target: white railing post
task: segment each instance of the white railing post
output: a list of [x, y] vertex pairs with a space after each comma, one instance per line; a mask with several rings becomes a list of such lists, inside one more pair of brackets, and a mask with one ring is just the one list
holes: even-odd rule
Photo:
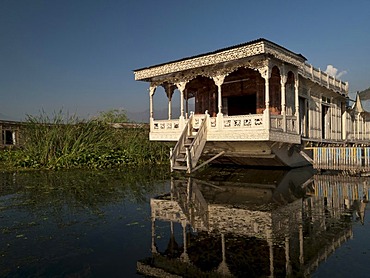
[[269, 109], [265, 109], [263, 113], [264, 117], [262, 118], [264, 118], [263, 122], [265, 123], [263, 124], [266, 130], [270, 130], [271, 123], [270, 122], [270, 116]]
[[173, 152], [173, 148], [171, 146], [170, 151], [170, 166], [171, 172], [173, 172], [174, 160]]
[[150, 117], [150, 132], [153, 132], [154, 128], [154, 122], [152, 117]]
[[223, 114], [217, 114], [216, 121], [216, 126], [217, 130], [222, 130], [223, 128], [223, 121], [224, 117]]

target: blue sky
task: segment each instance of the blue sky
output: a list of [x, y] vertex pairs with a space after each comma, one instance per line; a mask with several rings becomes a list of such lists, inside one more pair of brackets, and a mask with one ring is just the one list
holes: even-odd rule
[[37, 115], [42, 109], [49, 113], [60, 110], [84, 117], [89, 117], [110, 109], [122, 109], [132, 112], [144, 111], [149, 107], [148, 84], [134, 80], [133, 70], [144, 67], [211, 51], [261, 38], [265, 38], [305, 56], [312, 65], [323, 70], [330, 64], [342, 75], [341, 79], [350, 83], [350, 93], [370, 87], [370, 1], [282, 1], [223, 1], [219, 0], [203, 1], [149, 0], [103, 1], [55, 0], [0, 0], [0, 115], [9, 119], [18, 120], [24, 119], [26, 114]]

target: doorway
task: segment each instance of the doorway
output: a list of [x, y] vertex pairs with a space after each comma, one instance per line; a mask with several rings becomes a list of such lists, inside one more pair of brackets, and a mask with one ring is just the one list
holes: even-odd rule
[[251, 94], [249, 95], [228, 97], [227, 101], [227, 105], [228, 109], [227, 108], [228, 114], [229, 116], [238, 115], [256, 114], [256, 94]]
[[329, 139], [329, 137], [331, 126], [331, 122], [329, 110], [330, 107], [325, 105], [322, 105], [322, 139]]

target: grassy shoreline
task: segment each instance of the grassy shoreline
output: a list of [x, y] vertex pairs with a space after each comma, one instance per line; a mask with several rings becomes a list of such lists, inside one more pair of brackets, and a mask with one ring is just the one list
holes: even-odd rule
[[37, 117], [29, 117], [27, 123], [22, 131], [22, 144], [20, 148], [16, 149], [0, 151], [0, 167], [8, 169], [56, 169], [89, 168], [102, 169], [144, 165], [164, 165], [168, 164], [168, 155], [170, 144], [149, 141], [149, 131], [146, 127], [128, 128], [114, 128], [110, 125], [102, 121], [98, 120], [81, 121], [74, 117], [70, 117], [65, 120], [58, 114], [53, 120], [43, 116]]

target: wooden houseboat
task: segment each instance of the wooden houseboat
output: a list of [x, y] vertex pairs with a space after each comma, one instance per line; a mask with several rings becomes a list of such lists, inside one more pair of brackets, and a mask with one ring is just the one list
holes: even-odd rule
[[[347, 110], [349, 82], [344, 82], [314, 67], [306, 62], [306, 58], [266, 39], [259, 39], [242, 44], [191, 57], [134, 70], [135, 80], [149, 82], [150, 114], [150, 140], [178, 142], [171, 152], [171, 169], [185, 170], [190, 173], [200, 167], [197, 163], [200, 158], [207, 163], [229, 163], [241, 165], [298, 167], [309, 164], [310, 158], [303, 148], [308, 144], [339, 144], [362, 140], [369, 137], [370, 129], [365, 129], [366, 125], [360, 113], [354, 117]], [[162, 90], [168, 101], [168, 119], [157, 119], [154, 114], [155, 93]], [[175, 105], [171, 102], [178, 94], [181, 103]], [[179, 107], [179, 117], [174, 117], [174, 107]]]

